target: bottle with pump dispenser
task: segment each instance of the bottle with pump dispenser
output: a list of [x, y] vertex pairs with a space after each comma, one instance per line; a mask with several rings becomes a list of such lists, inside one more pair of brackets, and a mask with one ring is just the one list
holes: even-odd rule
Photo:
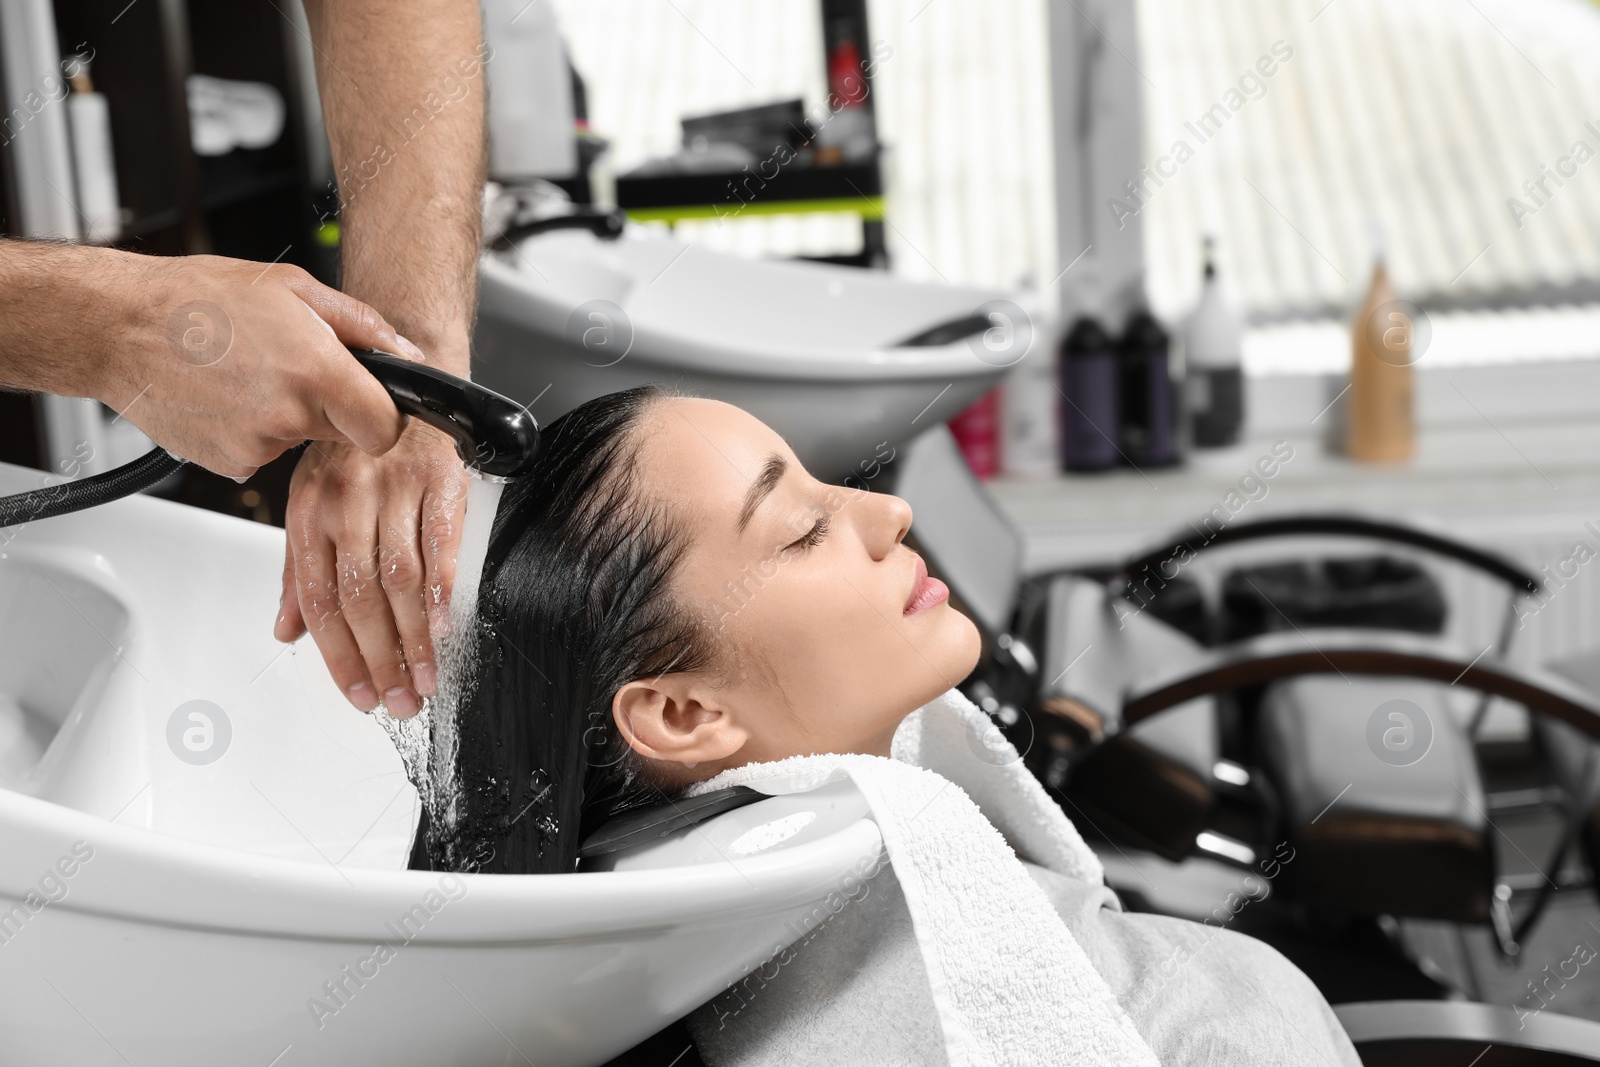
[[1411, 306], [1397, 299], [1387, 273], [1380, 242], [1378, 246], [1368, 292], [1351, 328], [1352, 356], [1347, 414], [1346, 455], [1359, 462], [1379, 464], [1404, 463], [1412, 458], [1415, 448]]
[[1242, 435], [1245, 414], [1242, 363], [1243, 320], [1223, 295], [1217, 276], [1213, 240], [1208, 236], [1204, 242], [1204, 272], [1200, 300], [1183, 327], [1185, 370], [1185, 407], [1189, 417], [1193, 444], [1198, 448], [1218, 448], [1236, 444]]

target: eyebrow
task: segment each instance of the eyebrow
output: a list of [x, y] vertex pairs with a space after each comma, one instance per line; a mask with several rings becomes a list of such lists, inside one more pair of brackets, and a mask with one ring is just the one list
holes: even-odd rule
[[738, 531], [742, 534], [762, 501], [773, 492], [788, 470], [787, 461], [777, 453], [771, 453], [767, 459], [761, 472], [752, 483], [746, 494], [737, 525]]

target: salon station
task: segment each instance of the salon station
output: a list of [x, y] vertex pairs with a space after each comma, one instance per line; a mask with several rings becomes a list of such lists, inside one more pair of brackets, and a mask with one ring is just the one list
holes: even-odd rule
[[1537, 1065], [1600, 1063], [1600, 199], [1600, 1], [1539, 0], [0, 0], [0, 1064], [759, 1067], [796, 1064]]

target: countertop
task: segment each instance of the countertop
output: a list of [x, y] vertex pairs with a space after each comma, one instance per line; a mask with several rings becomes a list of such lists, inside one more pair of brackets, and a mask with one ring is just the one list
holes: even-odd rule
[[1030, 565], [1049, 565], [1096, 556], [1118, 558], [1222, 506], [1234, 521], [1310, 511], [1355, 511], [1453, 529], [1458, 535], [1500, 540], [1515, 536], [1517, 527], [1548, 529], [1553, 517], [1580, 525], [1584, 517], [1600, 519], [1600, 418], [1459, 422], [1424, 430], [1412, 461], [1392, 466], [1362, 465], [1328, 453], [1315, 430], [1257, 438], [1226, 449], [1197, 451], [1179, 467], [1037, 477], [1001, 476], [987, 486], [1028, 537]]

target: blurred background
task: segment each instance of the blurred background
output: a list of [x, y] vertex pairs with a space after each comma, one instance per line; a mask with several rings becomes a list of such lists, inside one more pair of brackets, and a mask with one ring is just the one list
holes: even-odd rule
[[[824, 3], [820, 0], [540, 3], [507, 15], [526, 28], [548, 7], [572, 69], [575, 92], [560, 102], [576, 124], [580, 148], [560, 182], [583, 201], [622, 205], [636, 222], [738, 256], [852, 259], [911, 279], [1039, 291], [1056, 345], [1082, 311], [1115, 337], [1137, 306], [1149, 307], [1170, 338], [1173, 375], [1183, 375], [1185, 330], [1200, 299], [1208, 237], [1223, 298], [1241, 330], [1235, 358], [1247, 379], [1245, 437], [1306, 423], [1343, 387], [1351, 363], [1350, 328], [1381, 252], [1393, 290], [1422, 313], [1413, 352], [1419, 465], [1471, 447], [1479, 429], [1528, 421], [1543, 446], [1551, 419], [1588, 417], [1587, 361], [1600, 346], [1600, 189], [1587, 164], [1600, 143], [1597, 13], [1587, 0], [1336, 0], [1069, 5], [1064, 16], [1044, 0]], [[0, 151], [4, 232], [99, 240], [157, 253], [202, 252], [295, 263], [336, 279], [338, 194], [321, 129], [304, 20], [296, 4], [9, 3], [5, 28], [7, 112]], [[733, 171], [760, 161], [726, 124], [693, 131], [684, 119], [777, 105], [822, 115], [843, 54], [827, 52], [827, 7], [871, 65], [868, 96], [870, 160], [784, 212], [685, 210], [645, 179], [707, 162], [673, 157], [710, 136]], [[1060, 416], [1014, 404], [1011, 421], [985, 406], [1001, 429], [978, 462], [981, 474], [1023, 475], [1060, 465]], [[4, 457], [51, 467], [70, 455], [25, 400], [5, 399]], [[1338, 408], [1317, 421], [1333, 437], [1344, 427]], [[195, 498], [238, 512], [212, 485]], [[1548, 441], [1558, 465], [1577, 442]]]
[[[603, 296], [625, 307], [642, 346], [683, 324], [683, 346], [865, 364], [891, 352], [965, 345], [997, 372], [947, 395], [932, 376], [905, 414], [948, 427], [996, 539], [1015, 538], [1006, 580], [1062, 574], [1108, 580], [1109, 614], [1145, 609], [1198, 648], [1321, 625], [1432, 636], [1515, 668], [1566, 664], [1570, 681], [1600, 646], [1600, 584], [1584, 565], [1600, 553], [1600, 3], [1578, 0], [522, 0], [485, 4], [490, 43], [492, 263], [555, 283], [561, 313]], [[340, 189], [323, 135], [305, 17], [296, 0], [0, 0], [0, 233], [294, 263], [337, 283]], [[1360, 924], [1303, 888], [1299, 913], [1268, 931], [1331, 995], [1442, 995], [1523, 1004], [1535, 974], [1575, 940], [1600, 939], [1592, 872], [1600, 846], [1592, 744], [1541, 730], [1523, 703], [1437, 687], [1404, 699], [1458, 745], [1451, 775], [1371, 801], [1392, 840], [1466, 839], [1462, 854], [1421, 855], [1413, 884], [1472, 885], [1456, 903], [1443, 888], [1403, 900], [1380, 891], [1413, 875], [1364, 882]], [[1183, 840], [1162, 839], [1080, 773], [1078, 810], [1129, 864], [1115, 872], [1147, 906], [1193, 916], [1274, 844], [1240, 828], [1259, 816], [1307, 848], [1306, 782], [1344, 784], [1294, 764], [1296, 718], [1320, 696], [1258, 687], [1218, 703], [1220, 756], [1200, 762], [1201, 813]], [[116, 466], [150, 447], [137, 431], [93, 403], [0, 394], [0, 459], [72, 476]], [[538, 226], [549, 218], [623, 219], [639, 261], [602, 249], [591, 262], [656, 283], [683, 259], [679, 319], [607, 282], [587, 292], [562, 273], [583, 250]], [[1396, 524], [1490, 556], [1510, 572], [1389, 536], [1352, 552], [1326, 523], [1240, 550], [1208, 551], [1219, 530], [1259, 521], [1336, 515]], [[241, 517], [280, 524], [291, 461], [278, 461], [242, 486], [191, 469], [165, 495]], [[479, 341], [486, 381], [533, 405], [539, 382], [505, 377], [509, 297], [488, 282]], [[1075, 644], [1039, 631], [1032, 695], [1094, 704], [1069, 676]], [[807, 261], [837, 274], [782, 275], [766, 295], [711, 285], [735, 261]], [[1142, 594], [1130, 552], [1186, 542], [1206, 553]], [[929, 545], [961, 598], [982, 607], [984, 575], [962, 574], [961, 548]], [[1585, 973], [1552, 1009], [1600, 1018], [1600, 977]], [[1077, 768], [1068, 735], [1035, 752], [1041, 776]], [[1047, 733], [1029, 700], [1009, 700], [999, 680], [992, 704]], [[1024, 632], [1007, 616], [995, 623], [990, 665]], [[847, 323], [825, 297], [864, 292]], [[960, 312], [915, 325], [917, 300]], [[1058, 583], [1040, 612], [1068, 612]]]

